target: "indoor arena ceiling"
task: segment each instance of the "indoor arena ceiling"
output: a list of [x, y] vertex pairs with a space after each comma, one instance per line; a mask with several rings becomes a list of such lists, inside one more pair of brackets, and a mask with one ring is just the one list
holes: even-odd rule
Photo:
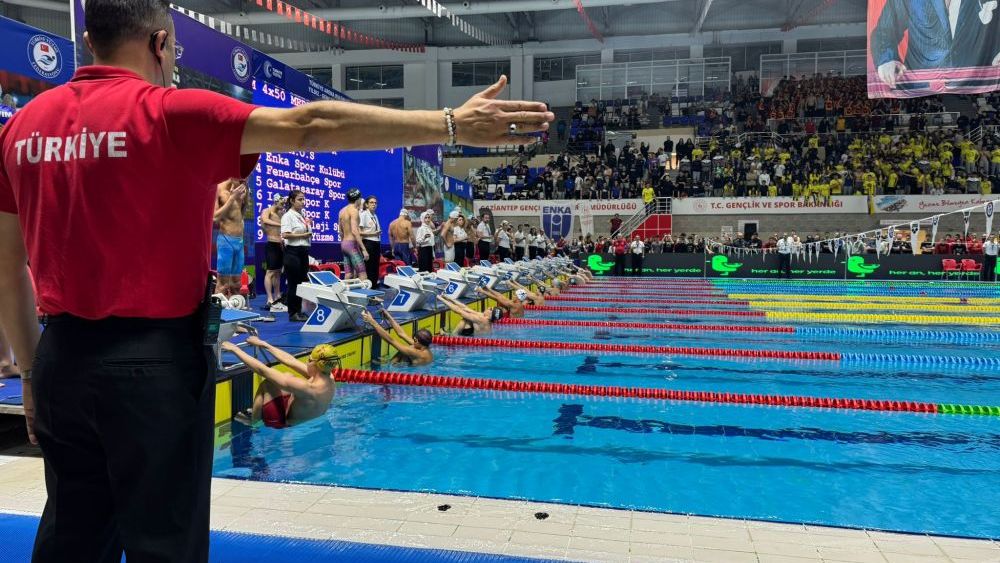
[[[867, 0], [581, 0], [589, 17], [603, 37], [691, 33], [751, 29], [786, 29], [807, 25], [863, 22]], [[481, 43], [452, 27], [448, 19], [436, 17], [416, 0], [363, 1], [359, 0], [291, 0], [290, 4], [326, 20], [346, 23], [351, 29], [387, 40], [436, 46], [477, 46]], [[591, 38], [591, 34], [572, 0], [445, 0], [444, 6], [477, 28], [516, 43]], [[178, 5], [225, 20], [233, 24], [248, 25], [257, 30], [313, 43], [329, 42], [333, 46], [339, 46], [326, 34], [305, 27], [258, 6], [255, 0], [179, 0]], [[69, 27], [68, 2], [48, 0], [0, 0], [0, 14], [57, 32], [64, 24], [67, 35]]]

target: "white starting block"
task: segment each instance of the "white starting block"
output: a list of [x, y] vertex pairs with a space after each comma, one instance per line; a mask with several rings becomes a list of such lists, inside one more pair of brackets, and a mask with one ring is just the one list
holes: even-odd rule
[[383, 291], [371, 290], [371, 282], [367, 280], [342, 280], [331, 271], [308, 272], [310, 282], [297, 285], [296, 294], [304, 300], [316, 304], [315, 309], [301, 328], [301, 332], [313, 332], [324, 333], [356, 327], [355, 321], [367, 306], [381, 301], [385, 294]]
[[491, 289], [499, 291], [507, 289], [498, 286], [502, 280], [502, 273], [498, 272], [493, 263], [487, 260], [481, 260], [479, 265], [471, 267], [471, 271], [479, 276], [479, 285]]
[[473, 298], [478, 297], [474, 289], [480, 284], [480, 276], [470, 270], [463, 269], [453, 262], [447, 264], [445, 268], [438, 270], [435, 274], [437, 278], [447, 283], [443, 293], [447, 296], [456, 300], [465, 297]]
[[509, 258], [507, 258], [503, 262], [497, 263], [494, 267], [503, 282], [514, 280], [520, 284], [523, 273], [516, 263]]
[[430, 274], [418, 273], [410, 266], [402, 266], [397, 268], [396, 273], [387, 275], [384, 279], [384, 283], [388, 286], [397, 289], [398, 293], [387, 308], [391, 312], [411, 312], [417, 309], [436, 310], [431, 299], [446, 290], [449, 284], [448, 282], [437, 278]]

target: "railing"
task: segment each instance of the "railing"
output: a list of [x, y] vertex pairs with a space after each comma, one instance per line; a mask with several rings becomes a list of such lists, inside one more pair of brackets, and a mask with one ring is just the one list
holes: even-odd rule
[[618, 234], [625, 234], [633, 232], [636, 229], [652, 214], [671, 214], [671, 198], [661, 198], [657, 197], [650, 204], [643, 207], [630, 217], [624, 221], [618, 229], [611, 233], [612, 238]]
[[716, 57], [710, 58], [650, 61], [622, 63], [606, 63], [590, 65], [578, 65], [575, 70], [577, 101], [587, 101], [593, 99], [623, 99], [637, 97], [644, 93], [675, 97], [704, 96], [731, 91], [731, 57]]
[[[879, 116], [888, 119], [896, 119], [898, 126], [907, 127], [914, 116], [922, 116], [928, 120], [928, 128], [947, 129], [952, 129], [957, 128], [957, 122], [960, 112], [937, 112], [924, 114], [910, 113], [878, 114], [867, 116], [843, 116], [848, 120], [855, 118]], [[811, 121], [815, 123], [820, 120], [827, 119], [835, 120], [841, 116], [818, 117], [786, 118], [779, 119], [770, 117], [767, 121], [767, 127], [774, 130], [781, 122], [801, 124]]]

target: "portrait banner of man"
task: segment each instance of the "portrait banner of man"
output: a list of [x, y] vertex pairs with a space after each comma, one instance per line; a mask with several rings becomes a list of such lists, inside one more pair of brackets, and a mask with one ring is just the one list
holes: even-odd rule
[[869, 41], [868, 86], [869, 98], [907, 98], [947, 93], [966, 94], [989, 92], [1000, 89], [1000, 13], [997, 0], [868, 0], [868, 35]]

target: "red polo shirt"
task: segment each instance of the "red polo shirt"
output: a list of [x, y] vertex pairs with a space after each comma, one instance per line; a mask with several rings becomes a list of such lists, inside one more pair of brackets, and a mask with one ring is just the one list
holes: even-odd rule
[[176, 318], [194, 313], [202, 298], [210, 263], [212, 220], [218, 183], [227, 179], [247, 177], [258, 158], [239, 156], [244, 126], [254, 106], [209, 91], [190, 89], [179, 90], [154, 86], [132, 72], [117, 68], [92, 66], [79, 69], [71, 82], [40, 95], [17, 114], [0, 133], [0, 211], [18, 215], [37, 289], [38, 308], [45, 314], [67, 313], [92, 320], [109, 317]]

